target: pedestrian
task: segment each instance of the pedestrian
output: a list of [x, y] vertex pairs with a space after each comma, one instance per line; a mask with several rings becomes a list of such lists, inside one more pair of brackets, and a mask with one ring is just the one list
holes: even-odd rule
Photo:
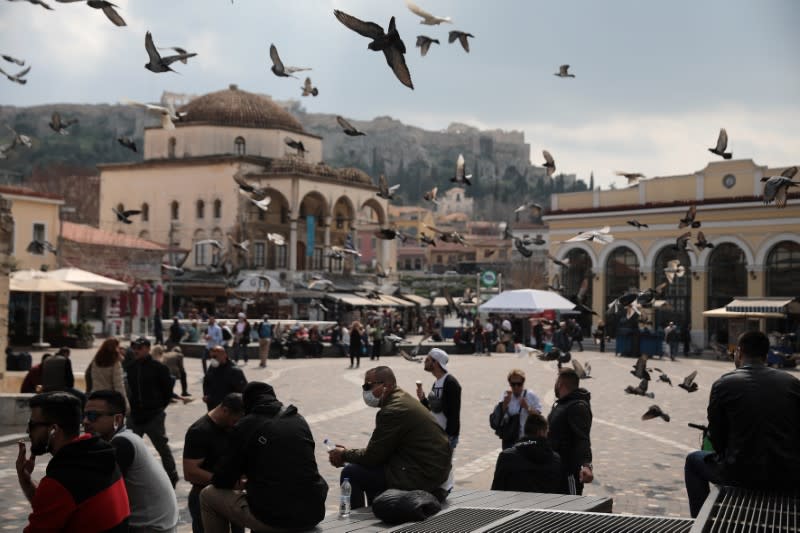
[[233, 351], [235, 364], [239, 364], [239, 358], [243, 358], [245, 366], [248, 361], [247, 345], [249, 344], [251, 327], [244, 313], [239, 312], [237, 321], [234, 326], [233, 335]]
[[[209, 485], [202, 490], [200, 496], [203, 523], [205, 530], [214, 533], [227, 531], [232, 522], [256, 531], [295, 530], [313, 529], [325, 516], [325, 501], [329, 487], [319, 473], [314, 453], [315, 443], [308, 424], [293, 405], [286, 406], [277, 400], [274, 389], [266, 383], [253, 382], [248, 384], [243, 393], [245, 416], [236, 424], [228, 441], [228, 447], [214, 472]], [[244, 491], [236, 489], [245, 477]]]
[[368, 406], [379, 409], [375, 419], [375, 426], [366, 448], [350, 449], [338, 444], [329, 453], [329, 460], [334, 467], [343, 467], [340, 477], [340, 483], [347, 477], [352, 487], [351, 508], [356, 509], [366, 505], [371, 505], [374, 498], [387, 489], [414, 490], [423, 490], [431, 493], [442, 501], [446, 498], [446, 492], [441, 487], [446, 480], [451, 467], [451, 450], [447, 436], [421, 402], [398, 387], [394, 374], [389, 367], [379, 366], [366, 371], [362, 388], [364, 401]]
[[544, 328], [542, 324], [541, 320], [536, 320], [533, 328], [533, 332], [535, 340], [535, 348], [540, 351], [543, 350], [543, 346]]
[[127, 389], [125, 385], [122, 366], [123, 350], [118, 339], [114, 337], [108, 337], [101, 345], [84, 373], [87, 385], [87, 394], [97, 390], [109, 390], [119, 392], [124, 400], [127, 414], [130, 410], [127, 394]]
[[800, 474], [800, 456], [795, 447], [800, 438], [800, 380], [785, 371], [769, 368], [766, 363], [770, 345], [768, 337], [760, 331], [749, 331], [739, 335], [734, 356], [735, 370], [722, 375], [711, 387], [708, 409], [708, 435], [715, 451], [695, 451], [686, 456], [685, 469], [685, 481], [691, 516], [696, 517], [709, 493], [709, 482], [768, 491], [794, 490]]
[[269, 322], [269, 315], [264, 314], [262, 320], [257, 329], [259, 346], [259, 361], [260, 359], [259, 367], [264, 368], [266, 367], [272, 340], [273, 332], [272, 326]]
[[154, 317], [153, 328], [154, 337], [154, 341], [156, 345], [164, 345], [163, 328], [163, 324], [161, 316], [160, 317], [157, 313]]
[[605, 352], [606, 332], [605, 322], [601, 319], [598, 323], [596, 330], [596, 337], [599, 338], [600, 350], [601, 353]]
[[677, 327], [674, 322], [669, 322], [668, 326], [664, 330], [665, 335], [665, 339], [669, 347], [669, 353], [671, 360], [675, 360], [678, 352], [678, 348], [680, 339]]
[[197, 320], [192, 320], [189, 326], [183, 339], [186, 342], [190, 343], [194, 343], [199, 342], [200, 338]]
[[360, 322], [355, 321], [351, 324], [350, 331], [350, 342], [349, 346], [350, 368], [358, 368], [360, 365], [360, 357], [367, 351], [363, 341], [363, 328]]
[[222, 342], [221, 344], [227, 351], [230, 346], [233, 339], [233, 332], [225, 320], [218, 322], [222, 333]]
[[[244, 414], [244, 406], [241, 393], [230, 393], [224, 397], [220, 404], [192, 424], [186, 432], [183, 451], [183, 463], [184, 479], [192, 484], [188, 497], [188, 506], [192, 522], [192, 533], [204, 533], [200, 504], [200, 493], [211, 481], [215, 468], [227, 450], [227, 439], [234, 426]], [[244, 527], [231, 523], [232, 533], [243, 533]]]
[[207, 370], [207, 362], [211, 349], [216, 346], [223, 345], [223, 333], [221, 327], [216, 322], [215, 317], [209, 315], [207, 329], [204, 338], [206, 342], [206, 348], [203, 353], [202, 362], [203, 373], [206, 374]]
[[52, 356], [52, 354], [47, 352], [43, 354], [39, 364], [33, 366], [27, 373], [21, 385], [20, 393], [38, 393], [42, 391], [42, 380], [43, 364], [46, 359]]
[[124, 479], [130, 508], [129, 529], [130, 533], [177, 532], [179, 513], [175, 492], [165, 471], [147, 448], [143, 439], [125, 426], [125, 401], [122, 395], [116, 391], [98, 389], [90, 394], [83, 415], [84, 430], [110, 444], [114, 449], [116, 461]]
[[61, 391], [70, 393], [79, 398], [82, 406], [86, 403], [86, 394], [74, 387], [74, 375], [70, 357], [71, 353], [70, 349], [66, 347], [60, 347], [53, 356], [47, 358], [42, 364], [42, 392], [52, 392]]
[[179, 320], [177, 316], [175, 316], [170, 327], [166, 346], [168, 350], [172, 350], [176, 346], [178, 346], [186, 333], [184, 329], [181, 325]]
[[511, 447], [502, 451], [497, 458], [491, 489], [496, 490], [561, 494], [566, 492], [566, 479], [562, 474], [561, 458], [552, 448], [547, 438], [548, 430], [547, 419], [538, 413], [528, 415], [525, 423], [523, 437]]
[[689, 357], [691, 342], [691, 326], [689, 323], [685, 323], [681, 329], [681, 339], [683, 346], [683, 355], [688, 358]]
[[553, 335], [552, 343], [554, 348], [558, 348], [563, 353], [569, 353], [571, 350], [572, 340], [567, 329], [566, 321], [561, 321], [560, 323], [554, 324], [554, 327], [558, 326]]
[[[151, 351], [151, 356], [159, 362], [165, 365], [169, 370], [173, 385], [172, 400], [180, 400], [184, 403], [188, 403], [194, 400], [188, 392], [187, 375], [184, 366], [184, 357], [180, 347], [176, 345], [173, 351], [165, 352], [163, 347], [159, 346], [154, 346]], [[182, 392], [180, 396], [174, 393], [174, 384], [179, 381], [181, 385]]]
[[165, 410], [171, 401], [173, 384], [169, 371], [166, 366], [153, 359], [150, 353], [150, 341], [144, 337], [138, 337], [131, 345], [134, 351], [134, 361], [128, 368], [129, 397], [131, 413], [129, 424], [133, 432], [140, 436], [147, 435], [159, 454], [164, 468], [173, 486], [177, 485], [178, 477], [175, 462], [168, 444], [165, 426], [166, 415]]
[[[447, 366], [449, 359], [448, 355], [444, 350], [437, 348], [432, 348], [424, 360], [424, 369], [436, 378], [430, 393], [426, 396], [423, 391], [421, 382], [417, 381], [416, 393], [423, 405], [430, 410], [438, 424], [447, 434], [452, 453], [458, 444], [460, 429], [461, 388], [458, 381], [448, 370]], [[451, 467], [448, 478], [442, 488], [450, 493], [454, 485], [454, 473]]]
[[583, 332], [581, 327], [575, 319], [571, 319], [569, 323], [570, 349], [569, 351], [571, 351], [573, 343], [577, 342], [580, 352], [584, 351], [582, 342], [583, 338]]
[[243, 371], [230, 360], [223, 346], [216, 346], [211, 351], [210, 367], [203, 380], [203, 399], [209, 411], [215, 408], [227, 394], [235, 392], [241, 393], [248, 383]]
[[[81, 415], [81, 403], [75, 396], [64, 392], [41, 393], [31, 398], [29, 405], [31, 411], [27, 429], [31, 454], [28, 458], [25, 441], [19, 440], [16, 470], [21, 490], [31, 504], [32, 509], [25, 532], [61, 531], [67, 533], [128, 532], [129, 503], [124, 481], [115, 460], [114, 448], [98, 437], [80, 433]], [[47, 466], [46, 475], [37, 484], [32, 478], [36, 457], [49, 452], [52, 456]]]
[[501, 439], [503, 449], [509, 448], [523, 436], [525, 423], [528, 414], [541, 413], [541, 402], [537, 395], [524, 387], [526, 379], [526, 373], [520, 369], [512, 369], [507, 376], [509, 388], [503, 392], [499, 402], [494, 408], [490, 422], [492, 427]]
[[584, 483], [591, 483], [593, 476], [591, 441], [590, 436], [592, 417], [590, 402], [590, 393], [585, 389], [580, 387], [580, 380], [574, 369], [564, 368], [559, 371], [554, 389], [556, 401], [548, 417], [548, 439], [553, 450], [560, 455], [562, 463], [562, 474], [567, 479], [566, 494], [582, 495]]

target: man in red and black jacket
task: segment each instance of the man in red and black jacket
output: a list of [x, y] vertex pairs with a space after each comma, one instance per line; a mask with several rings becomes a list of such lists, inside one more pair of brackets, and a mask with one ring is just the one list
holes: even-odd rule
[[[79, 435], [81, 416], [81, 404], [77, 397], [65, 392], [54, 392], [36, 395], [30, 400], [31, 416], [27, 426], [31, 444], [31, 456], [27, 459], [25, 442], [20, 441], [16, 466], [19, 482], [23, 492], [33, 506], [25, 533], [52, 531], [83, 533], [119, 532], [128, 531], [128, 517], [130, 513], [126, 488], [115, 458], [114, 449], [99, 438], [87, 434]], [[36, 455], [52, 454], [45, 476], [38, 484], [31, 478]]]

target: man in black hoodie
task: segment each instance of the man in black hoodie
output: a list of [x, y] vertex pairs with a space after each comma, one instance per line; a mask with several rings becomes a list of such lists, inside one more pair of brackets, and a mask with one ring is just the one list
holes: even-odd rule
[[552, 449], [560, 455], [562, 463], [562, 471], [567, 480], [567, 494], [582, 494], [584, 483], [590, 483], [593, 479], [592, 456], [590, 434], [592, 418], [590, 403], [590, 393], [585, 389], [579, 387], [579, 378], [574, 369], [566, 368], [560, 370], [555, 386], [555, 395], [557, 399], [548, 417], [549, 430], [548, 437]]
[[[210, 484], [200, 494], [202, 518], [205, 530], [209, 532], [228, 531], [230, 521], [255, 531], [271, 531], [276, 528], [298, 530], [312, 529], [325, 517], [325, 501], [329, 487], [319, 473], [314, 454], [314, 440], [307, 422], [292, 405], [286, 406], [278, 401], [271, 386], [261, 382], [251, 382], [244, 388], [243, 397], [245, 415], [235, 426], [228, 440], [227, 452], [217, 464]], [[240, 481], [243, 477], [247, 478], [243, 488]], [[246, 493], [235, 489], [246, 488]]]
[[502, 451], [498, 457], [491, 489], [496, 490], [548, 493], [566, 493], [566, 478], [563, 474], [560, 456], [551, 447], [547, 439], [548, 429], [547, 421], [540, 413], [528, 414], [525, 424], [523, 437], [513, 446]]

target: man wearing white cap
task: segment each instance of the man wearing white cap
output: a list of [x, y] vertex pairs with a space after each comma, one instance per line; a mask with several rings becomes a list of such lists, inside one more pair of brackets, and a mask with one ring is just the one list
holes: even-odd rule
[[[432, 348], [424, 361], [424, 369], [433, 374], [436, 379], [430, 392], [426, 397], [423, 391], [421, 381], [416, 382], [416, 389], [417, 395], [423, 405], [431, 411], [438, 424], [446, 431], [452, 451], [457, 446], [460, 428], [461, 387], [455, 377], [448, 372], [447, 365], [449, 359], [448, 355], [444, 350], [437, 348]], [[454, 476], [451, 468], [448, 479], [442, 487], [449, 492], [453, 487]]]

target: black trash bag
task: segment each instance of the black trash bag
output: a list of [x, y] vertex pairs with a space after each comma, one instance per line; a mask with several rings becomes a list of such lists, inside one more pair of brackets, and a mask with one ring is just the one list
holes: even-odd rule
[[389, 524], [400, 524], [406, 522], [423, 520], [435, 514], [441, 510], [441, 505], [435, 496], [428, 492], [421, 490], [406, 491], [395, 489], [388, 489], [375, 498], [372, 503], [372, 510], [376, 517]]

